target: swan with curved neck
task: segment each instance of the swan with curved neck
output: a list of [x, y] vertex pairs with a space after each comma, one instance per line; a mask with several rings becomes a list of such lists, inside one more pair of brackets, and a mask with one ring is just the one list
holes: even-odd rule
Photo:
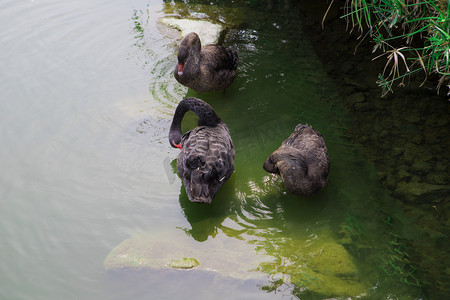
[[268, 172], [281, 175], [286, 189], [295, 194], [303, 196], [310, 196], [320, 191], [327, 183], [330, 165], [330, 162], [326, 145], [320, 132], [308, 125], [298, 124], [293, 132], [282, 144], [279, 148], [270, 155], [262, 167]]
[[[187, 195], [190, 201], [197, 202], [210, 203], [219, 189], [230, 177], [234, 170], [235, 149], [228, 128], [217, 115], [211, 106], [205, 102], [197, 98], [190, 97], [182, 100], [176, 108], [169, 133], [169, 142], [172, 147], [181, 149], [177, 162], [177, 170], [184, 183]], [[193, 111], [199, 118], [197, 127], [183, 135], [181, 133], [181, 123], [184, 116], [187, 111]]]
[[230, 86], [234, 79], [239, 59], [236, 51], [219, 45], [207, 45], [202, 48], [199, 36], [195, 32], [191, 32], [184, 37], [180, 44], [177, 57], [178, 61], [174, 71], [174, 77], [180, 83], [198, 92], [208, 92], [222, 90]]

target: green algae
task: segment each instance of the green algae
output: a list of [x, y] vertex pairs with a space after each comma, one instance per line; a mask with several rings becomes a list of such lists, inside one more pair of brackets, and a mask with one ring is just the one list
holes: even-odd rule
[[273, 262], [260, 264], [260, 270], [277, 279], [269, 286], [262, 287], [265, 290], [275, 290], [280, 284], [280, 280], [288, 284], [293, 284], [300, 293], [311, 293], [320, 294], [328, 297], [339, 296], [357, 296], [365, 293], [366, 288], [362, 282], [357, 268], [352, 257], [346, 249], [340, 244], [336, 242], [328, 230], [324, 229], [314, 240], [308, 239], [286, 239], [277, 241], [278, 245], [275, 247], [264, 247], [264, 249], [272, 249], [269, 253], [276, 258]]
[[196, 267], [199, 266], [199, 262], [194, 258], [182, 258], [178, 259], [173, 259], [168, 262], [169, 267], [179, 269], [191, 269]]

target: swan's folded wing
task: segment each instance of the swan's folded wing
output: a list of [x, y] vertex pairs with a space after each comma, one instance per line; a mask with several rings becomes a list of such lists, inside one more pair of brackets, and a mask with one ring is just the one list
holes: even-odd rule
[[180, 176], [184, 181], [188, 195], [192, 201], [203, 202], [210, 202], [216, 193], [226, 180], [230, 177], [234, 170], [234, 166], [235, 150], [231, 138], [227, 129], [222, 123], [215, 127], [198, 127], [191, 131], [189, 135], [189, 139], [185, 140], [178, 161], [178, 171]]
[[229, 70], [235, 70], [237, 67], [239, 59], [236, 51], [232, 49], [221, 46], [215, 45], [208, 45], [203, 48], [201, 54], [201, 59], [203, 63], [207, 64], [208, 68], [212, 71]]

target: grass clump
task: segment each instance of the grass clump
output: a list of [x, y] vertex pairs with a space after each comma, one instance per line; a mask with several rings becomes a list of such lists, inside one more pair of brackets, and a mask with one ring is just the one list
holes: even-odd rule
[[398, 82], [401, 87], [410, 75], [419, 72], [425, 72], [425, 79], [437, 76], [437, 92], [443, 84], [449, 87], [450, 75], [450, 8], [446, 0], [346, 0], [342, 17], [346, 19], [352, 31], [357, 30], [363, 38], [370, 37], [374, 43], [373, 52], [381, 51], [382, 53], [373, 59], [386, 57], [386, 64], [384, 70], [379, 75], [378, 83], [382, 88], [383, 96], [392, 91], [393, 82]]

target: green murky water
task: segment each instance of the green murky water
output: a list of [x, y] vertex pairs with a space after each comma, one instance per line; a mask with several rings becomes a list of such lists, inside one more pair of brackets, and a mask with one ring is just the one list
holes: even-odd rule
[[[369, 299], [420, 299], [422, 295], [415, 273], [414, 263], [408, 259], [407, 239], [412, 237], [406, 221], [378, 183], [375, 171], [345, 134], [348, 117], [302, 30], [302, 23], [295, 10], [278, 5], [275, 12], [234, 4], [219, 6], [165, 2], [146, 4], [139, 1], [72, 1], [61, 3], [49, 0], [25, 2], [7, 1], [0, 5], [2, 36], [0, 87], [2, 92], [0, 141], [2, 208], [0, 215], [0, 231], [4, 241], [0, 247], [0, 299], [207, 299], [274, 299], [283, 298], [318, 299], [360, 296]], [[211, 104], [230, 129], [236, 148], [235, 172], [209, 206], [189, 202], [173, 167], [178, 151], [169, 147], [166, 136], [177, 102], [186, 96], [196, 96]], [[178, 40], [161, 32], [158, 18], [173, 13], [225, 23], [229, 29], [223, 43], [237, 50], [240, 56], [239, 73], [232, 86], [224, 92], [198, 94], [179, 85], [171, 76]], [[328, 186], [316, 196], [303, 198], [286, 193], [280, 180], [262, 169], [263, 162], [293, 130], [298, 123], [309, 123], [323, 134], [331, 158], [331, 171]], [[152, 246], [155, 252], [174, 253], [173, 260], [189, 257], [198, 261], [199, 269], [165, 271], [164, 266], [140, 272], [119, 272], [112, 277], [103, 267], [104, 260], [119, 243], [142, 234], [150, 237], [148, 243], [136, 242], [127, 248]], [[255, 277], [238, 269], [254, 258]], [[189, 114], [182, 126], [186, 130], [195, 125], [195, 116]], [[151, 263], [138, 253], [132, 259], [135, 266]], [[200, 268], [209, 263], [214, 266], [204, 271]], [[177, 252], [189, 248], [189, 254]]]

